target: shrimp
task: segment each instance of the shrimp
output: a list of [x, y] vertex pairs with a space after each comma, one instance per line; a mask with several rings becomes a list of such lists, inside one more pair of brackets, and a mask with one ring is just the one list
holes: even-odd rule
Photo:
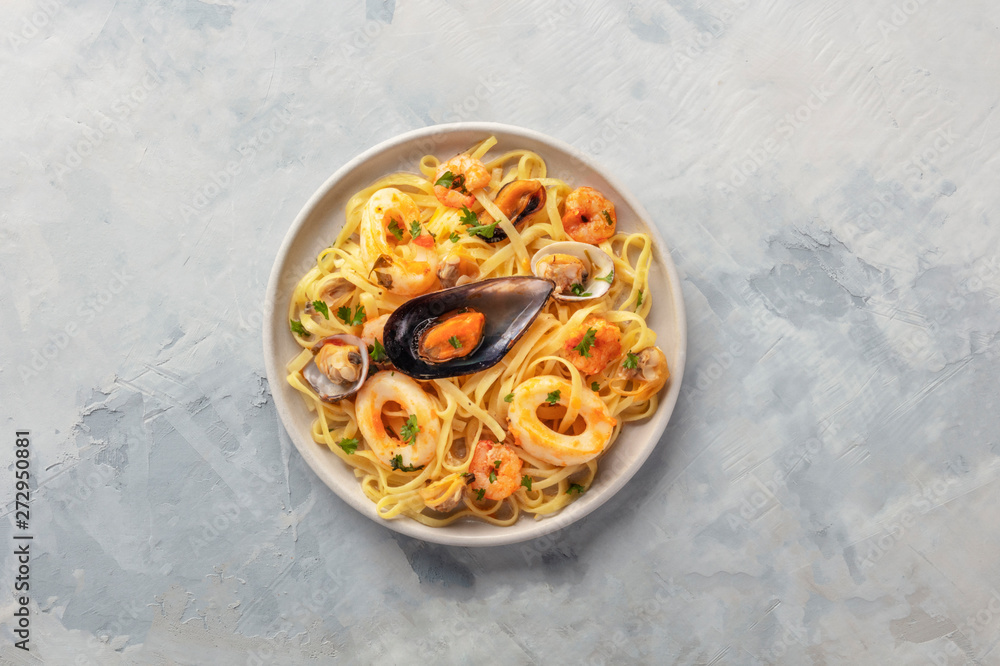
[[521, 484], [522, 460], [510, 446], [483, 439], [477, 444], [469, 470], [476, 478], [468, 487], [473, 491], [484, 491], [482, 496], [486, 499], [496, 501], [505, 499], [517, 491]]
[[569, 381], [552, 375], [544, 375], [531, 378], [517, 386], [508, 412], [509, 427], [518, 446], [531, 455], [553, 465], [564, 466], [585, 463], [601, 454], [610, 440], [617, 422], [610, 414], [606, 405], [596, 393], [586, 389], [571, 397], [586, 425], [586, 429], [577, 434], [563, 434], [555, 431], [540, 420], [537, 411], [543, 405], [561, 405], [565, 407], [570, 404], [572, 385]]
[[564, 355], [580, 371], [589, 375], [601, 372], [609, 362], [618, 357], [621, 353], [620, 330], [617, 326], [603, 319], [591, 316], [573, 330], [567, 338], [564, 344]]
[[[413, 199], [395, 188], [383, 188], [373, 194], [363, 209], [360, 230], [362, 260], [367, 266], [371, 266], [379, 285], [397, 295], [414, 296], [430, 290], [435, 285], [437, 259], [433, 240], [419, 225], [420, 211]], [[395, 253], [395, 246], [403, 245], [405, 240], [406, 245], [414, 250], [413, 259], [405, 259]], [[414, 222], [421, 230], [414, 238]]]
[[370, 347], [373, 346], [376, 339], [380, 344], [384, 341], [383, 337], [384, 327], [390, 315], [384, 314], [380, 316], [366, 321], [363, 327], [361, 336], [366, 345]]
[[[440, 424], [434, 402], [412, 378], [397, 372], [381, 371], [368, 378], [356, 396], [355, 411], [359, 430], [378, 461], [387, 467], [409, 471], [426, 465], [434, 458], [440, 433]], [[405, 416], [387, 416], [394, 431], [391, 435], [386, 429], [382, 412], [385, 405], [391, 402], [397, 403], [405, 412]]]
[[564, 230], [573, 240], [596, 245], [614, 236], [616, 225], [616, 216], [614, 204], [597, 191], [589, 187], [580, 187], [570, 193], [566, 198], [562, 222]]
[[460, 154], [439, 165], [435, 174], [434, 191], [435, 195], [443, 205], [454, 208], [470, 207], [477, 201], [472, 193], [487, 186], [491, 180], [491, 173], [480, 161], [465, 154]]

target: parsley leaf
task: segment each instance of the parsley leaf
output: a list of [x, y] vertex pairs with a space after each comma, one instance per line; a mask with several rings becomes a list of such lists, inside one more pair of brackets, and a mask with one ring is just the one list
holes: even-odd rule
[[450, 170], [444, 172], [440, 178], [433, 184], [436, 186], [442, 186], [451, 189], [455, 178], [455, 176]]
[[592, 391], [597, 392], [601, 391], [600, 390], [600, 385], [595, 381], [591, 383], [591, 387]]
[[638, 365], [637, 363], [638, 357], [637, 355], [631, 352], [628, 352], [625, 360], [622, 366], [627, 369], [637, 369]]
[[554, 405], [558, 403], [560, 399], [561, 390], [556, 390], [547, 394], [546, 401], [549, 405]]
[[530, 492], [532, 483], [532, 478], [528, 475], [523, 475], [521, 482], [521, 486], [526, 487]]
[[372, 347], [370, 348], [369, 353], [370, 359], [375, 362], [385, 361], [388, 357], [383, 346], [376, 338]]
[[502, 461], [498, 459], [494, 461], [494, 468], [498, 470], [499, 470]]
[[475, 498], [479, 501], [482, 501], [484, 497], [485, 493], [485, 488], [481, 488], [476, 490], [477, 497]]
[[355, 438], [343, 438], [336, 444], [341, 448], [348, 454], [353, 454], [356, 450], [359, 444], [359, 440]]
[[601, 214], [604, 218], [605, 219], [608, 226], [612, 226], [614, 223], [610, 216], [608, 211], [607, 210], [603, 210], [602, 209]]
[[391, 467], [393, 470], [397, 470], [405, 472], [412, 472], [423, 468], [424, 466], [415, 467], [411, 465], [403, 465], [402, 460], [402, 454], [398, 454], [391, 460]]
[[637, 299], [636, 310], [638, 310], [641, 306], [643, 302], [643, 291], [639, 289]]
[[468, 231], [469, 236], [479, 235], [485, 239], [489, 239], [493, 237], [497, 224], [495, 221], [494, 223], [487, 225], [482, 225], [470, 227], [467, 231]]
[[512, 402], [514, 398], [514, 393], [509, 393], [504, 397], [504, 401], [508, 403]]
[[572, 294], [576, 296], [587, 297], [593, 295], [590, 293], [585, 291], [584, 285], [578, 283], [572, 285], [571, 290]]
[[299, 320], [290, 320], [290, 325], [291, 331], [297, 334], [302, 337], [308, 337], [311, 335], [305, 328]]
[[570, 494], [574, 492], [581, 494], [584, 492], [585, 488], [581, 485], [576, 483], [571, 483], [565, 494]]
[[468, 207], [464, 206], [461, 208], [462, 214], [460, 218], [461, 223], [467, 226], [473, 226], [478, 225], [478, 218], [476, 214], [471, 211]]
[[497, 471], [491, 470], [488, 477], [489, 481], [489, 483], [493, 484], [496, 480], [497, 477], [496, 472]]
[[358, 305], [352, 318], [350, 306], [341, 306], [337, 311], [337, 317], [343, 321], [345, 325], [352, 326], [356, 326], [362, 324], [364, 320], [365, 312], [363, 305]]
[[400, 431], [404, 441], [412, 445], [415, 445], [417, 436], [420, 430], [416, 415], [410, 415], [403, 426]]
[[458, 349], [463, 346], [460, 340], [455, 336], [453, 336], [448, 339], [449, 344], [454, 347], [452, 348]]
[[412, 238], [417, 238], [421, 233], [421, 227], [419, 221], [415, 220], [410, 223], [410, 234]]
[[397, 224], [396, 220], [392, 220], [388, 227], [388, 231], [400, 241], [402, 240], [403, 236], [403, 231], [401, 227]]
[[312, 302], [312, 304], [314, 309], [323, 315], [325, 319], [329, 320], [329, 309], [327, 305], [324, 301], [320, 300], [316, 300]]
[[460, 236], [455, 232], [452, 232], [449, 237], [449, 238], [452, 243], [456, 243], [460, 240]]
[[578, 351], [581, 356], [590, 358], [590, 349], [595, 342], [597, 330], [594, 328], [588, 328], [585, 334], [579, 343], [574, 348], [574, 350]]
[[606, 282], [611, 285], [615, 276], [615, 272], [613, 268], [608, 275], [596, 278], [597, 280], [601, 280]]

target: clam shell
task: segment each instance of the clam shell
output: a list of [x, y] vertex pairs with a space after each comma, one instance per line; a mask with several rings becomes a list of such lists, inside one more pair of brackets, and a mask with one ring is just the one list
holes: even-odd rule
[[[369, 356], [365, 342], [356, 336], [345, 334], [340, 334], [320, 339], [312, 349], [314, 356], [302, 369], [302, 374], [307, 383], [312, 387], [324, 402], [333, 403], [353, 395], [360, 389], [367, 377], [369, 369]], [[358, 380], [352, 384], [347, 385], [331, 381], [317, 366], [315, 362], [315, 356], [323, 346], [333, 340], [339, 340], [352, 345], [357, 346], [362, 356], [362, 369]]]
[[606, 281], [597, 279], [607, 275], [614, 270], [614, 259], [598, 247], [589, 244], [572, 241], [553, 242], [535, 253], [531, 260], [530, 266], [533, 274], [538, 276], [537, 263], [543, 257], [554, 254], [565, 254], [580, 257], [589, 267], [589, 277], [584, 285], [584, 292], [589, 296], [576, 296], [571, 293], [562, 293], [554, 294], [554, 298], [564, 301], [585, 301], [604, 296], [612, 285]]
[[[417, 379], [431, 379], [467, 375], [489, 368], [502, 360], [545, 305], [554, 288], [553, 282], [533, 277], [511, 277], [491, 279], [443, 290], [411, 299], [398, 308], [385, 324], [383, 343], [387, 354], [397, 370]], [[424, 331], [431, 326], [443, 315], [462, 308], [471, 308], [484, 314], [486, 319], [482, 340], [474, 352], [467, 356], [440, 363], [429, 363], [421, 359], [418, 353], [419, 341]]]

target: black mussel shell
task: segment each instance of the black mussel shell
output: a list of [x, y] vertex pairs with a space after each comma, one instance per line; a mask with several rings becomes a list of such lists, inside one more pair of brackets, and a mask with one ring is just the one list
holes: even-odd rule
[[[467, 375], [489, 368], [500, 362], [530, 325], [546, 303], [554, 288], [552, 281], [531, 277], [508, 277], [491, 279], [452, 288], [417, 297], [406, 302], [390, 316], [384, 327], [383, 342], [386, 352], [396, 369], [416, 379], [431, 379]], [[440, 363], [429, 363], [421, 359], [417, 349], [423, 332], [436, 323], [441, 316], [467, 307], [482, 313], [486, 316], [482, 340], [474, 352], [467, 356]]]
[[[545, 187], [538, 180], [515, 180], [502, 187], [495, 198], [494, 202], [508, 218], [514, 227], [520, 230], [528, 220], [544, 209], [547, 195]], [[492, 237], [483, 239], [488, 243], [495, 243], [508, 238], [506, 232], [498, 225], [494, 230]]]

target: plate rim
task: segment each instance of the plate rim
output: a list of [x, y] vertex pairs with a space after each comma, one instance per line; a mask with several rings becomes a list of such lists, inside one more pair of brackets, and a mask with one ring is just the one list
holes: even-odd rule
[[[568, 143], [532, 129], [496, 122], [470, 121], [432, 125], [407, 131], [382, 141], [355, 156], [326, 179], [301, 208], [282, 240], [272, 265], [265, 294], [263, 329], [263, 347], [266, 378], [281, 425], [309, 467], [336, 496], [368, 518], [393, 531], [425, 541], [451, 546], [484, 547], [516, 544], [550, 534], [583, 518], [614, 497], [641, 468], [661, 440], [678, 401], [687, 355], [687, 335], [686, 314], [679, 276], [667, 245], [646, 209], [621, 182], [592, 158]], [[644, 449], [597, 495], [583, 496], [553, 516], [530, 522], [528, 528], [514, 529], [532, 518], [525, 517], [510, 527], [496, 527], [498, 534], [476, 535], [456, 533], [448, 527], [431, 527], [406, 517], [385, 520], [377, 515], [374, 503], [364, 496], [348, 495], [322, 469], [326, 462], [319, 457], [320, 446], [304, 434], [288, 427], [294, 421], [283, 395], [270, 386], [275, 382], [285, 382], [284, 363], [278, 363], [273, 321], [280, 296], [277, 292], [289, 252], [315, 208], [341, 180], [368, 161], [405, 143], [455, 132], [481, 132], [487, 135], [500, 133], [520, 136], [551, 147], [599, 175], [611, 185], [640, 219], [653, 240], [653, 251], [667, 275], [674, 305], [673, 316], [677, 348], [677, 358], [671, 369], [671, 385], [653, 416], [653, 434]]]

